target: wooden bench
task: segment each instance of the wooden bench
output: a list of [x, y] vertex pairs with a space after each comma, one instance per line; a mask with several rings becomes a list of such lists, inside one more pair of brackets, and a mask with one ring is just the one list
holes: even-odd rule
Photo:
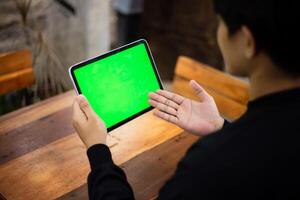
[[32, 60], [30, 51], [26, 49], [18, 51], [15, 52], [5, 53], [0, 54], [0, 86], [1, 84], [0, 91], [0, 95], [15, 91], [21, 89], [28, 87], [34, 84], [35, 80], [32, 65]]
[[236, 120], [246, 111], [249, 98], [249, 87], [248, 83], [247, 83], [204, 64], [187, 57], [182, 56], [178, 58], [175, 70], [175, 75], [173, 83], [173, 91], [187, 97], [194, 99], [199, 100], [199, 97], [194, 93], [189, 85], [189, 81], [193, 79], [203, 86], [214, 99], [222, 116], [229, 120]]

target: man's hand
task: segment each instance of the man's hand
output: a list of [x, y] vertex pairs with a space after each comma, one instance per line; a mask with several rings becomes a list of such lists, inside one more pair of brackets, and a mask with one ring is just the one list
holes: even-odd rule
[[95, 144], [106, 144], [106, 140], [107, 130], [103, 121], [99, 118], [90, 105], [87, 100], [83, 95], [78, 95], [75, 99], [73, 107], [73, 125], [77, 133], [87, 148], [91, 147]]
[[201, 101], [198, 102], [164, 90], [159, 90], [155, 93], [150, 93], [149, 96], [150, 97], [149, 102], [153, 107], [158, 108], [154, 112], [155, 115], [163, 119], [179, 126], [187, 131], [196, 135], [204, 136], [214, 132], [222, 128], [224, 120], [220, 115], [214, 100], [196, 81], [192, 80], [190, 84], [195, 93], [200, 97]]

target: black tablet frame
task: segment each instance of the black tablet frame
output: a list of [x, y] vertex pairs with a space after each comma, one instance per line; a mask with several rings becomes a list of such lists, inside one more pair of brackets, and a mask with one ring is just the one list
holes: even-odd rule
[[[69, 74], [70, 76], [77, 94], [82, 94], [81, 90], [77, 81], [74, 71], [75, 70], [79, 68], [83, 67], [87, 65], [98, 61], [107, 57], [118, 53], [132, 47], [142, 44], [144, 44], [145, 47], [147, 51], [148, 56], [151, 62], [151, 64], [160, 88], [161, 89], [163, 90], [163, 87], [161, 79], [158, 73], [157, 68], [148, 44], [146, 40], [145, 39], [141, 39], [120, 47], [110, 51], [109, 52], [104, 54], [81, 62], [73, 65], [69, 68]], [[112, 126], [107, 128], [108, 133], [109, 132], [136, 118], [149, 111], [153, 109], [153, 108], [154, 107], [150, 106], [145, 109], [119, 122]]]

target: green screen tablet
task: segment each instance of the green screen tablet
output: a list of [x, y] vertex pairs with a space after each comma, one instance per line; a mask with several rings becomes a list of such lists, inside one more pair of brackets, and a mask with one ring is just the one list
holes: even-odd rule
[[105, 54], [74, 65], [69, 69], [70, 75], [78, 94], [83, 94], [88, 100], [95, 112], [102, 118], [106, 125], [108, 132], [154, 108], [148, 104], [148, 93], [153, 92], [159, 89], [163, 89], [156, 67], [147, 43], [145, 40], [139, 40], [132, 43], [111, 51]]

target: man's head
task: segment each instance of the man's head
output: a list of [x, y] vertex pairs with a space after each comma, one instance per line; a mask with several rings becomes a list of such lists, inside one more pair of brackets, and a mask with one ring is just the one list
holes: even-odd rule
[[297, 1], [256, 0], [214, 0], [215, 9], [220, 19], [217, 36], [219, 45], [224, 58], [227, 71], [235, 75], [246, 76], [250, 74], [255, 64], [262, 58], [268, 59], [275, 66], [282, 71], [293, 76], [300, 76], [300, 65], [298, 52], [296, 48], [299, 48], [299, 36], [300, 38], [298, 23], [299, 9]]

